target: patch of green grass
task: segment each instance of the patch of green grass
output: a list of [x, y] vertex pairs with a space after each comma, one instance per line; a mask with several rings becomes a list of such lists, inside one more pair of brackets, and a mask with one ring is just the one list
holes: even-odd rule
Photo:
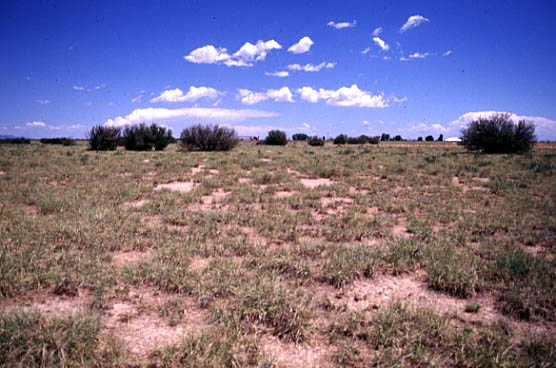
[[81, 315], [64, 318], [58, 318], [48, 319], [37, 313], [13, 313], [0, 315], [0, 360], [2, 366], [47, 367], [55, 366], [68, 367], [90, 367], [117, 364], [123, 357], [120, 347], [113, 342], [105, 346], [100, 346], [99, 337], [101, 326], [97, 318]]

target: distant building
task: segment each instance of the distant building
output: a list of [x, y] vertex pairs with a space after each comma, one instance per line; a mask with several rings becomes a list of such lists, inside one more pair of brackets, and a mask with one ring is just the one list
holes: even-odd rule
[[460, 142], [462, 141], [461, 138], [455, 137], [451, 137], [446, 139], [445, 138], [445, 142]]

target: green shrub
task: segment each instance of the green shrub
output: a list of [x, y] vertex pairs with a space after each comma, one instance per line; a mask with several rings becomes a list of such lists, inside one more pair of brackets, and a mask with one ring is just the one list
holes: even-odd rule
[[397, 135], [391, 140], [396, 141], [403, 141], [403, 138], [399, 135]]
[[72, 146], [76, 144], [74, 140], [70, 138], [66, 138], [64, 137], [62, 138], [43, 138], [39, 141], [43, 144], [52, 144], [57, 145]]
[[299, 134], [293, 134], [292, 139], [292, 140], [297, 141], [305, 141], [309, 138], [307, 134], [301, 133], [297, 133]]
[[468, 127], [462, 130], [462, 144], [469, 150], [474, 150], [481, 151], [485, 153], [520, 153], [529, 151], [536, 140], [534, 125], [528, 121], [522, 120], [515, 124], [511, 119], [511, 114], [496, 114], [489, 118], [480, 118], [470, 123]]
[[421, 136], [417, 138], [418, 143], [419, 142], [422, 142], [423, 140], [423, 139]]
[[373, 137], [369, 137], [368, 142], [370, 144], [379, 144], [380, 140], [380, 137], [379, 136], [375, 136]]
[[180, 141], [182, 148], [188, 151], [228, 151], [235, 147], [239, 141], [236, 131], [231, 128], [221, 127], [217, 125], [212, 126], [210, 125], [204, 126], [199, 124], [183, 130], [180, 136]]
[[278, 130], [273, 130], [269, 131], [268, 136], [265, 138], [264, 143], [268, 145], [286, 145], [287, 143], [287, 137], [285, 132]]
[[308, 144], [312, 146], [324, 146], [325, 143], [323, 139], [318, 137], [319, 136], [313, 136], [308, 139]]
[[21, 137], [19, 138], [6, 138], [0, 139], [0, 144], [30, 144], [30, 139], [29, 139]]
[[362, 135], [358, 137], [349, 137], [347, 140], [347, 144], [363, 144], [368, 143], [369, 139], [370, 138], [365, 135]]
[[103, 125], [97, 125], [92, 128], [88, 134], [89, 146], [90, 149], [100, 151], [116, 150], [120, 138], [121, 130], [119, 127], [115, 127]]
[[333, 141], [334, 144], [339, 145], [347, 144], [348, 138], [348, 136], [344, 134], [341, 134], [337, 136]]
[[156, 151], [164, 150], [172, 139], [172, 133], [170, 129], [154, 124], [149, 126], [145, 124], [141, 124], [137, 125], [129, 126], [124, 129], [123, 138], [124, 145], [127, 150], [142, 151], [151, 151], [154, 147]]
[[441, 142], [445, 140], [444, 139], [443, 134], [440, 134], [437, 140], [437, 141]]
[[386, 133], [382, 133], [380, 140], [383, 141], [389, 141], [390, 139], [390, 135]]

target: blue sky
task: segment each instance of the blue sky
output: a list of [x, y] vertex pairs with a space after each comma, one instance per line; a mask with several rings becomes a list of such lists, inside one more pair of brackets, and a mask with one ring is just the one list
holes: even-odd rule
[[265, 135], [269, 129], [333, 136], [339, 133], [377, 135], [384, 132], [410, 138], [428, 135], [456, 136], [470, 120], [496, 112], [510, 112], [515, 120], [526, 118], [536, 125], [538, 138], [556, 140], [556, 21], [556, 2], [548, 1], [327, 1], [15, 1], [0, 1], [0, 34], [2, 82], [0, 86], [0, 134], [34, 137], [63, 136], [84, 137], [93, 124], [123, 125], [150, 121], [171, 127], [177, 137], [182, 129], [195, 123], [215, 123], [235, 127], [241, 135]]

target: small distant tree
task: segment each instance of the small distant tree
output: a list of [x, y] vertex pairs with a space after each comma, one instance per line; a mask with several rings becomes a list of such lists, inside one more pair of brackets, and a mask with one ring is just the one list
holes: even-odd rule
[[99, 125], [92, 127], [88, 134], [89, 146], [90, 149], [100, 151], [116, 150], [120, 136], [122, 130], [118, 127], [115, 127], [103, 125]]
[[348, 138], [348, 136], [344, 134], [339, 134], [341, 135], [336, 136], [334, 140], [333, 141], [334, 144], [338, 145], [342, 145], [347, 144]]
[[61, 145], [68, 146], [72, 146], [76, 144], [75, 140], [74, 140], [70, 138], [63, 137], [59, 138], [43, 138], [39, 141], [43, 144]]
[[422, 142], [423, 140], [423, 139], [420, 135], [417, 139], [418, 142]]
[[404, 139], [400, 136], [402, 135], [397, 135], [392, 139], [395, 141], [401, 141]]
[[292, 140], [297, 141], [305, 141], [309, 138], [307, 134], [302, 133], [292, 134]]
[[431, 135], [427, 136], [426, 135], [425, 141], [430, 142], [434, 141], [434, 137]]
[[189, 151], [228, 151], [235, 147], [239, 141], [236, 131], [233, 129], [219, 126], [203, 125], [198, 124], [183, 130], [180, 136], [180, 143], [183, 149]]
[[285, 132], [278, 130], [270, 130], [268, 134], [264, 141], [265, 144], [270, 145], [287, 145], [288, 140]]
[[165, 127], [159, 126], [153, 123], [150, 127], [150, 133], [153, 144], [156, 151], [161, 151], [165, 149], [169, 144], [176, 141], [172, 135], [172, 130]]
[[437, 140], [438, 142], [442, 142], [444, 139], [443, 134], [440, 134]]
[[317, 136], [313, 136], [308, 139], [308, 144], [312, 146], [324, 146], [325, 142], [325, 140]]
[[390, 135], [386, 133], [382, 133], [381, 137], [381, 141], [389, 141], [390, 139]]
[[462, 130], [462, 144], [469, 150], [479, 150], [485, 153], [521, 153], [529, 151], [532, 147], [536, 140], [534, 124], [525, 120], [521, 120], [517, 124], [512, 121], [509, 113], [503, 114], [496, 114], [488, 118], [480, 118], [470, 123], [467, 128]]
[[380, 140], [380, 137], [379, 136], [375, 136], [373, 137], [369, 137], [368, 142], [368, 143], [373, 144], [379, 144]]

